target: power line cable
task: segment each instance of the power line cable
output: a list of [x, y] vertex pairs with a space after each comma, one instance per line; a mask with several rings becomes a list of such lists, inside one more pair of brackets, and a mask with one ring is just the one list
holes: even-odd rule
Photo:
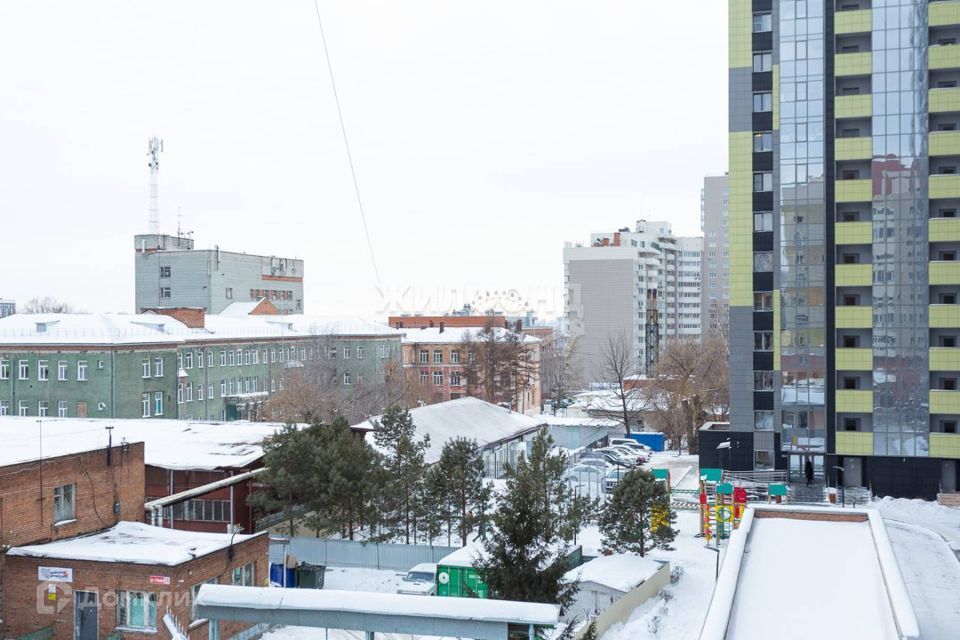
[[378, 289], [381, 288], [380, 276], [368, 227], [360, 192], [359, 185], [345, 125], [340, 101], [336, 85], [321, 16], [317, 0], [313, 0], [320, 33], [323, 50], [326, 61], [330, 82], [336, 106], [338, 117], [356, 197], [363, 228]]

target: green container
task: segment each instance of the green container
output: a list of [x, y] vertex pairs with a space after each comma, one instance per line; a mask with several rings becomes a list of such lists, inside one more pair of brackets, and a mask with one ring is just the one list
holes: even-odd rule
[[439, 565], [437, 571], [437, 595], [451, 597], [471, 597], [488, 598], [488, 586], [481, 578], [475, 568], [445, 565]]

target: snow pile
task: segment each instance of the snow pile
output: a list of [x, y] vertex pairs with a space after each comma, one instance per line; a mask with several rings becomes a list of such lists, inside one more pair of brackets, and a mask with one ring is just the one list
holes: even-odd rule
[[955, 552], [960, 552], [960, 509], [943, 506], [936, 502], [913, 499], [897, 499], [887, 497], [873, 501], [871, 506], [879, 511], [884, 519], [910, 523], [923, 526], [941, 535]]

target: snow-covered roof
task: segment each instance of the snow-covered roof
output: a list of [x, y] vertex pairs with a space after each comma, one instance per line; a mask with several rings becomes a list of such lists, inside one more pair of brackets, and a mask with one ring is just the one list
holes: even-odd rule
[[568, 571], [564, 576], [564, 581], [571, 582], [578, 578], [582, 585], [586, 583], [593, 583], [626, 593], [630, 591], [653, 576], [661, 568], [661, 563], [635, 554], [615, 554], [607, 556], [600, 556]]
[[140, 419], [45, 418], [40, 426], [35, 417], [2, 416], [0, 422], [0, 467], [40, 459], [41, 445], [39, 436], [42, 428], [42, 454], [44, 459], [106, 448], [108, 440], [107, 426], [113, 426], [112, 441], [117, 446], [124, 440], [130, 443], [145, 442], [145, 464], [168, 469], [213, 470], [220, 468], [241, 468], [263, 457], [262, 442], [283, 427], [281, 423], [235, 421], [226, 423], [176, 420]]
[[[403, 340], [403, 344], [439, 344], [460, 343], [470, 339], [475, 339], [482, 329], [474, 327], [446, 327], [442, 330], [436, 326], [419, 329], [406, 329]], [[494, 327], [493, 331], [497, 339], [502, 340], [506, 335], [515, 333], [502, 327]], [[526, 334], [521, 334], [523, 344], [530, 344], [542, 342], [539, 338]]]
[[538, 418], [542, 419], [550, 426], [562, 426], [600, 428], [613, 428], [621, 426], [620, 422], [616, 420], [603, 418], [557, 416], [545, 413], [539, 415]]
[[288, 315], [259, 315], [253, 316], [237, 313], [205, 315], [203, 328], [190, 328], [172, 316], [157, 313], [135, 314], [69, 314], [16, 314], [0, 319], [0, 345], [38, 345], [61, 344], [105, 345], [128, 344], [176, 344], [185, 342], [241, 339], [317, 337], [401, 337], [403, 332], [383, 324], [356, 317], [335, 317], [298, 314]]
[[252, 301], [233, 302], [223, 309], [222, 309], [218, 315], [225, 316], [247, 316], [257, 308], [257, 306], [263, 302], [264, 298], [259, 298], [259, 299]]
[[468, 567], [474, 567], [478, 561], [486, 557], [487, 552], [482, 543], [474, 542], [454, 551], [440, 559], [437, 564], [441, 566]]
[[[545, 422], [539, 417], [532, 417], [468, 396], [412, 409], [410, 413], [416, 427], [416, 439], [420, 441], [425, 435], [430, 435], [430, 446], [425, 455], [425, 460], [429, 465], [438, 461], [444, 444], [448, 441], [460, 437], [476, 440], [480, 447], [515, 438], [544, 426]], [[372, 431], [366, 435], [369, 444], [374, 444], [373, 425], [382, 416], [376, 416], [355, 426], [354, 429], [366, 429]]]
[[186, 531], [153, 526], [142, 523], [122, 521], [109, 529], [97, 533], [69, 538], [48, 543], [15, 547], [6, 552], [9, 556], [153, 565], [175, 566], [191, 560], [229, 547], [232, 539], [235, 545], [265, 533], [249, 535], [239, 535]]

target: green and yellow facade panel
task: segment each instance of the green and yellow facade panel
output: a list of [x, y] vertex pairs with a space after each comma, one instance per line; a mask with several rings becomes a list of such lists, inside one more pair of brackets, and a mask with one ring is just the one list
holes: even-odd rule
[[955, 285], [960, 284], [960, 261], [931, 261], [929, 264], [929, 285]]
[[960, 391], [931, 389], [929, 399], [929, 407], [930, 413], [939, 414], [960, 414]]
[[870, 33], [872, 29], [872, 13], [871, 9], [864, 9], [860, 10], [855, 10], [839, 11], [835, 13], [834, 22], [834, 30], [837, 35], [844, 34]]
[[929, 367], [931, 371], [960, 371], [960, 348], [940, 347], [931, 347], [929, 350]]
[[844, 413], [871, 413], [873, 410], [873, 394], [872, 390], [858, 390], [842, 389], [836, 391], [836, 411]]
[[729, 231], [729, 268], [730, 272], [729, 289], [730, 306], [753, 307], [753, 258], [752, 235], [753, 226], [752, 199], [752, 131], [730, 132], [729, 145], [730, 168], [728, 177], [729, 191], [728, 209]]
[[929, 90], [928, 95], [929, 112], [933, 113], [954, 112], [960, 111], [960, 88], [934, 88]]
[[935, 156], [960, 155], [960, 131], [934, 131], [929, 133], [929, 156]]
[[953, 242], [960, 241], [960, 218], [931, 218], [929, 222], [929, 242]]
[[933, 304], [929, 306], [929, 324], [930, 328], [956, 328], [960, 327], [960, 305], [950, 304]]
[[873, 324], [872, 306], [868, 305], [858, 305], [856, 306], [838, 306], [835, 310], [835, 323], [837, 328], [858, 329], [867, 329], [872, 328]]
[[956, 45], [934, 45], [929, 48], [929, 55], [928, 64], [930, 70], [939, 70], [960, 69], [960, 46]]
[[858, 76], [866, 76], [871, 75], [872, 69], [872, 52], [867, 52], [847, 53], [835, 54], [835, 77]]
[[848, 202], [868, 202], [872, 201], [872, 180], [868, 178], [867, 179], [839, 180], [835, 182], [835, 199], [837, 203]]
[[931, 457], [936, 458], [960, 458], [960, 434], [936, 433], [931, 433], [929, 437], [929, 452]]
[[861, 221], [859, 222], [839, 222], [835, 224], [835, 243], [842, 245], [872, 244], [872, 223], [869, 221]]
[[730, 68], [752, 67], [752, 0], [730, 0], [728, 4], [729, 34], [728, 59]]
[[838, 161], [853, 160], [870, 160], [872, 157], [872, 137], [851, 137], [847, 138], [835, 138], [835, 159]]
[[839, 371], [872, 371], [873, 367], [873, 350], [870, 348], [837, 348], [835, 351], [835, 357], [836, 369]]
[[873, 454], [873, 432], [840, 431], [836, 431], [835, 453], [841, 455], [865, 456]]
[[960, 198], [960, 174], [951, 174], [949, 175], [933, 175], [929, 176], [929, 198], [933, 199]]
[[835, 118], [839, 119], [848, 118], [869, 118], [872, 114], [872, 94], [861, 94], [859, 95], [835, 96]]
[[835, 285], [839, 287], [846, 286], [854, 286], [859, 287], [872, 285], [872, 264], [839, 264], [835, 266]]
[[956, 25], [960, 25], [960, 0], [946, 0], [942, 1], [933, 1], [929, 3], [928, 14], [928, 22], [930, 27], [934, 27]]

